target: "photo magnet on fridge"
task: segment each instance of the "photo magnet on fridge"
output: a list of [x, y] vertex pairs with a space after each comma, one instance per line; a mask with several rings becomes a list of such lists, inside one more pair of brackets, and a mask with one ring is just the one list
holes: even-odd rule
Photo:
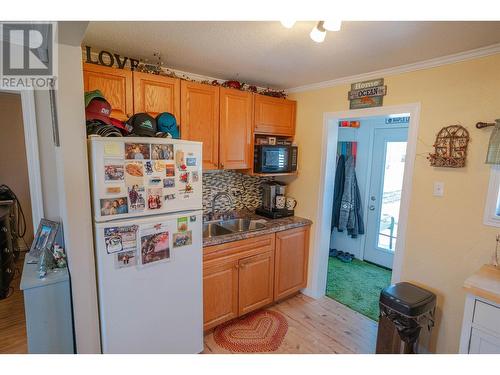
[[186, 160], [186, 165], [189, 166], [196, 166], [196, 158], [192, 157], [187, 157]]
[[128, 186], [129, 208], [131, 212], [138, 211], [143, 211], [145, 208], [145, 190], [144, 186], [135, 184], [137, 185]]
[[120, 269], [135, 266], [137, 263], [136, 249], [132, 251], [126, 251], [118, 253], [115, 254], [115, 259], [114, 263], [115, 265], [115, 269]]
[[130, 226], [112, 227], [104, 228], [104, 236], [106, 248], [107, 253], [110, 254], [123, 251], [131, 251], [137, 249], [137, 225], [131, 225]]
[[164, 179], [163, 180], [163, 187], [166, 188], [174, 188], [175, 186], [175, 178], [166, 178]]
[[118, 197], [120, 198], [101, 199], [100, 204], [101, 216], [107, 216], [128, 213], [128, 208], [127, 197]]
[[159, 231], [155, 228], [151, 228], [151, 229], [143, 231], [141, 234], [141, 264], [148, 264], [162, 260], [170, 259], [169, 236], [169, 231]]
[[175, 165], [173, 164], [166, 164], [165, 167], [166, 174], [164, 175], [167, 177], [174, 177], [175, 175]]
[[109, 161], [110, 160], [105, 160], [104, 171], [104, 181], [107, 182], [112, 182], [123, 181], [124, 179], [124, 164], [119, 161], [115, 160]]
[[151, 155], [151, 159], [156, 160], [173, 160], [174, 158], [173, 144], [153, 144], [152, 146]]
[[184, 232], [188, 230], [188, 218], [186, 217], [181, 217], [177, 219], [177, 230], [180, 232]]
[[192, 244], [192, 231], [185, 231], [187, 232], [175, 233], [173, 235], [173, 247], [175, 248], [190, 245]]
[[148, 198], [147, 199], [148, 209], [160, 209], [162, 206], [162, 202], [161, 198], [163, 194], [162, 192], [162, 188], [160, 187], [155, 187], [153, 188], [148, 188], [147, 190], [147, 194]]
[[151, 159], [150, 154], [150, 146], [149, 144], [141, 143], [125, 143], [125, 159], [139, 159], [137, 160]]

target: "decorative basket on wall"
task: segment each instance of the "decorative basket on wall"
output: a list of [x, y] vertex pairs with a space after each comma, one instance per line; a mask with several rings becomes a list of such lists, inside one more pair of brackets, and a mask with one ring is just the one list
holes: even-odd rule
[[437, 135], [434, 146], [435, 152], [428, 155], [431, 166], [437, 167], [460, 168], [466, 165], [467, 149], [470, 138], [468, 130], [459, 125], [453, 125], [442, 128]]

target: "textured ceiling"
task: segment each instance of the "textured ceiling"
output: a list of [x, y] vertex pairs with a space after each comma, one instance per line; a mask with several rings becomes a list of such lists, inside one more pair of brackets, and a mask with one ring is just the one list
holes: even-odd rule
[[292, 29], [286, 29], [278, 22], [96, 22], [89, 23], [83, 43], [95, 49], [102, 48], [131, 57], [152, 59], [153, 52], [159, 51], [167, 67], [190, 72], [225, 79], [237, 79], [244, 82], [277, 88], [289, 88], [421, 61], [482, 47], [500, 42], [500, 22], [344, 22], [340, 32], [328, 32], [324, 43], [314, 43], [308, 35], [315, 22], [297, 22]]

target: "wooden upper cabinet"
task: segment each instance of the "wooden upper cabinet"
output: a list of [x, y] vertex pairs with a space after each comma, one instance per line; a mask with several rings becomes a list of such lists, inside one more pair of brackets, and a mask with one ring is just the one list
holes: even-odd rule
[[134, 94], [134, 113], [145, 112], [156, 118], [159, 113], [166, 112], [172, 113], [180, 123], [180, 79], [162, 76], [139, 72], [133, 72]]
[[253, 126], [253, 97], [252, 93], [226, 88], [220, 88], [220, 120], [219, 129], [220, 133], [219, 154], [219, 163], [221, 168], [226, 169], [250, 169], [252, 166], [252, 144], [253, 134], [252, 130]]
[[295, 132], [296, 101], [277, 98], [256, 94], [255, 97], [255, 122], [254, 133], [289, 136], [294, 136]]
[[277, 300], [297, 292], [301, 289], [306, 287], [307, 281], [309, 246], [309, 233], [310, 227], [306, 226], [276, 233], [275, 269], [274, 292], [274, 299]]
[[240, 316], [273, 302], [274, 253], [271, 251], [239, 260], [239, 305], [238, 312]]
[[83, 64], [84, 87], [84, 91], [100, 90], [112, 107], [111, 117], [124, 121], [128, 119], [133, 113], [133, 104], [132, 71], [123, 69], [119, 69], [87, 63]]
[[181, 81], [181, 138], [187, 140], [203, 142], [203, 169], [219, 169], [219, 163], [219, 87], [203, 84], [186, 81]]
[[203, 297], [204, 319], [204, 329], [206, 330], [238, 316], [238, 260], [230, 259], [220, 259], [205, 266], [203, 270]]

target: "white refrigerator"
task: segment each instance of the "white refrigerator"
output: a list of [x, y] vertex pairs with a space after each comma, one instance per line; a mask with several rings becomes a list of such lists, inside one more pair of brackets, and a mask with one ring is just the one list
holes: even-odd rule
[[92, 185], [95, 246], [102, 353], [200, 353], [203, 349], [202, 262], [202, 143], [162, 138], [125, 137], [121, 138], [91, 137], [88, 142]]

